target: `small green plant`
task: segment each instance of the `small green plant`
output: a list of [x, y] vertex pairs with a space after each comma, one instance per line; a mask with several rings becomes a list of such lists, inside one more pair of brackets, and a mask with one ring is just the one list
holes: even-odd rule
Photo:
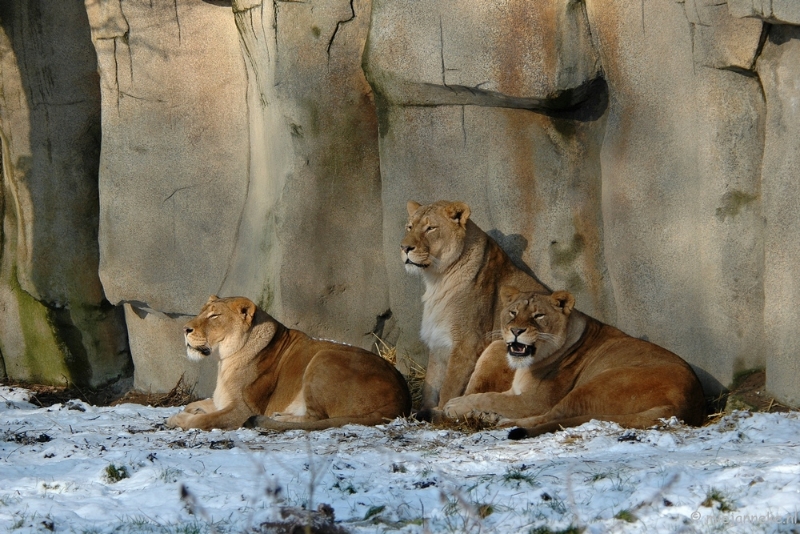
[[115, 483], [120, 481], [129, 477], [127, 467], [123, 466], [115, 466], [114, 464], [110, 464], [105, 468], [104, 472], [106, 480], [110, 483]]
[[593, 474], [591, 478], [590, 478], [592, 482], [596, 482], [600, 480], [604, 479], [608, 477], [608, 473], [602, 472], [598, 472]]
[[351, 495], [357, 493], [357, 491], [350, 481], [342, 480], [337, 480], [332, 487], [341, 491], [346, 494]]
[[550, 508], [555, 512], [562, 515], [566, 513], [568, 509], [566, 505], [562, 499], [556, 496], [546, 501], [546, 505]]
[[524, 472], [529, 468], [524, 464], [519, 467], [512, 466], [508, 468], [502, 477], [503, 483], [508, 484], [515, 484], [517, 487], [524, 482], [534, 487], [536, 477], [532, 474]]
[[159, 475], [159, 479], [166, 483], [177, 483], [184, 473], [181, 469], [169, 467], [166, 467]]
[[705, 500], [701, 502], [701, 506], [713, 508], [715, 502], [718, 504], [717, 509], [722, 512], [729, 512], [735, 510], [735, 508], [725, 495], [720, 490], [712, 488], [707, 492]]
[[630, 523], [636, 522], [637, 520], [636, 516], [628, 510], [622, 510], [615, 514], [614, 518], [620, 520]]
[[200, 534], [204, 531], [199, 524], [195, 523], [191, 523], [189, 524], [181, 525], [176, 528], [175, 534]]
[[25, 516], [23, 516], [25, 515], [19, 516], [17, 520], [10, 526], [11, 530], [15, 530], [23, 527], [25, 523]]
[[381, 513], [387, 507], [384, 505], [378, 505], [380, 506], [372, 505], [365, 514], [364, 519], [365, 521]]

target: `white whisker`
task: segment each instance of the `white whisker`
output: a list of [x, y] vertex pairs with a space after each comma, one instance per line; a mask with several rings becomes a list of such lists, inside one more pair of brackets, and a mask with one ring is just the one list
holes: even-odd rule
[[557, 335], [553, 334], [540, 332], [536, 338], [544, 342], [552, 345], [558, 347], [562, 346], [565, 341], [565, 336], [561, 335]]
[[485, 338], [488, 339], [492, 340], [499, 339], [503, 339], [502, 329], [497, 329], [499, 330], [494, 330], [489, 332], [485, 334]]

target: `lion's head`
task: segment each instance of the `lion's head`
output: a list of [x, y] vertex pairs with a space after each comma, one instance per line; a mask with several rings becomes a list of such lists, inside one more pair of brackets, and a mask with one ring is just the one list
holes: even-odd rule
[[557, 291], [549, 295], [533, 292], [521, 292], [515, 288], [503, 287], [500, 292], [504, 308], [502, 315], [502, 336], [507, 345], [507, 356], [510, 366], [515, 369], [524, 368], [542, 361], [564, 346], [566, 339], [568, 320], [575, 303], [574, 297], [567, 291]]
[[408, 272], [417, 273], [424, 271], [436, 273], [441, 273], [458, 260], [463, 251], [467, 225], [471, 209], [463, 202], [440, 201], [424, 206], [409, 200], [407, 207], [409, 218], [405, 236], [401, 243], [401, 257]]
[[201, 360], [216, 351], [218, 357], [223, 358], [239, 350], [247, 340], [257, 308], [255, 304], [247, 298], [241, 297], [220, 298], [216, 296], [211, 296], [201, 310], [199, 314], [184, 326], [184, 333], [188, 358], [195, 360]]

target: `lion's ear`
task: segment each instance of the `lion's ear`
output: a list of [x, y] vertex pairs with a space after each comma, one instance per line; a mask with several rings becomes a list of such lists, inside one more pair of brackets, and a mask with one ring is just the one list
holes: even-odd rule
[[508, 305], [516, 299], [520, 292], [517, 288], [510, 286], [502, 286], [500, 289], [501, 302], [504, 307]]
[[552, 305], [562, 311], [566, 316], [573, 310], [575, 302], [574, 296], [567, 291], [561, 290], [553, 293], [550, 297]]
[[469, 206], [463, 202], [453, 202], [445, 207], [445, 212], [446, 216], [461, 226], [465, 226], [469, 218], [471, 212]]
[[240, 297], [233, 302], [231, 306], [236, 314], [237, 313], [248, 326], [251, 325], [256, 312], [257, 307], [256, 304], [246, 297]]
[[408, 215], [410, 216], [414, 214], [421, 205], [421, 204], [412, 200], [407, 201], [407, 207]]
[[213, 302], [219, 300], [219, 297], [216, 295], [211, 295], [207, 301], [206, 305]]

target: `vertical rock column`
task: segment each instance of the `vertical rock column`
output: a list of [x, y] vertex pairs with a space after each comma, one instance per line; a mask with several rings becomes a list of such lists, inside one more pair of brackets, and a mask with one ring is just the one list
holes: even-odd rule
[[[800, 391], [797, 386], [797, 378], [800, 374], [800, 310], [798, 303], [800, 297], [800, 198], [800, 104], [797, 99], [800, 94], [800, 10], [795, 10], [794, 17], [788, 17], [790, 9], [785, 9], [784, 23], [771, 26], [757, 69], [763, 84], [767, 102], [767, 124], [762, 182], [766, 223], [763, 318], [765, 325], [767, 389], [781, 401], [792, 406], [800, 406]], [[776, 1], [772, 7], [777, 10], [782, 4]]]
[[382, 250], [382, 210], [377, 117], [371, 91], [360, 65], [369, 24], [370, 2], [366, 0], [323, 0], [267, 3], [237, 0], [233, 5], [248, 76], [247, 96], [250, 134], [249, 195], [239, 233], [238, 257], [234, 261], [223, 293], [242, 281], [273, 273], [262, 285], [270, 290], [262, 298], [279, 320], [315, 335], [369, 348], [377, 342], [373, 334], [388, 336], [391, 316]]
[[96, 59], [92, 49], [86, 12], [81, 4], [74, 2], [11, 1], [0, 4], [0, 135], [2, 139], [2, 224], [0, 258], [0, 350], [9, 378], [52, 383], [70, 382], [97, 386], [130, 372], [130, 363], [121, 308], [114, 307], [105, 299], [98, 275], [98, 202], [97, 179], [100, 126], [100, 106]]
[[181, 327], [211, 295], [219, 292], [228, 272], [248, 194], [247, 158], [249, 153], [246, 96], [246, 73], [230, 8], [197, 0], [172, 3], [141, 1], [86, 1], [98, 63], [102, 96], [102, 147], [99, 175], [100, 211], [100, 276], [110, 302], [124, 304], [135, 371], [135, 388], [162, 392], [173, 387], [184, 373], [188, 384], [197, 383], [197, 394], [212, 392], [216, 368], [212, 361], [202, 366], [186, 361]]
[[701, 370], [705, 388], [712, 393], [729, 384], [734, 372], [765, 364], [761, 345], [763, 322], [751, 310], [760, 310], [764, 300], [760, 274], [763, 260], [759, 161], [763, 152], [764, 101], [753, 67], [762, 32], [761, 21], [732, 18], [724, 4], [713, 5], [698, 1], [638, 3], [612, 0], [589, 0], [587, 12], [609, 87], [609, 115], [601, 154], [606, 258], [617, 304], [618, 326], [633, 336], [647, 338], [677, 353]]

